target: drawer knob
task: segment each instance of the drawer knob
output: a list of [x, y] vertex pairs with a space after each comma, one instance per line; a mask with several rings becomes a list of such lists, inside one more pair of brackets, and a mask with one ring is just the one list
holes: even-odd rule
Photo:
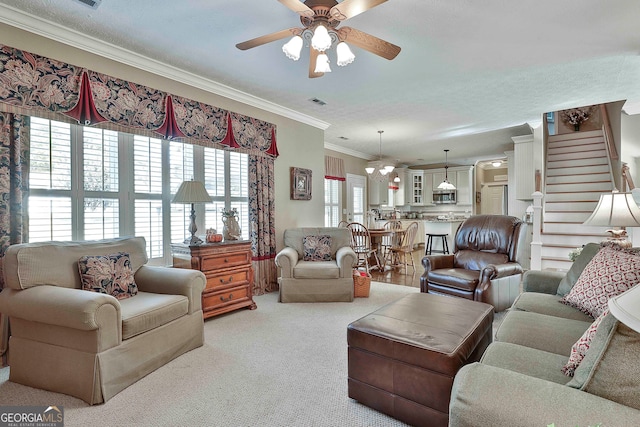
[[233, 276], [230, 276], [228, 280], [223, 279], [225, 278], [220, 278], [220, 283], [223, 284], [227, 284], [232, 282], [233, 280]]
[[229, 261], [226, 257], [224, 260], [224, 263], [228, 263]]
[[233, 298], [233, 294], [231, 293], [228, 298], [223, 297], [225, 296], [220, 296], [220, 300], [223, 302], [231, 301]]

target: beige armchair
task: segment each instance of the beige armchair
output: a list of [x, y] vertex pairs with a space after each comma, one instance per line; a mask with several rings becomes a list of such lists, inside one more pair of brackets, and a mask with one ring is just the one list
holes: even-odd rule
[[[93, 404], [104, 402], [138, 380], [176, 357], [203, 344], [203, 319], [200, 298], [206, 282], [204, 274], [195, 270], [147, 266], [145, 238], [137, 237], [85, 242], [54, 242], [21, 244], [9, 247], [4, 258], [5, 287], [0, 294], [0, 312], [8, 314], [11, 327], [9, 346], [10, 381], [33, 387], [71, 395]], [[82, 289], [77, 260], [86, 255], [111, 255], [120, 252], [128, 253], [138, 293], [125, 299], [118, 299], [111, 295]]]
[[[279, 286], [279, 302], [299, 302], [354, 301], [352, 270], [357, 261], [357, 256], [350, 246], [351, 232], [346, 228], [320, 227], [316, 228], [295, 228], [284, 230], [284, 248], [276, 255], [275, 262], [280, 269]], [[311, 236], [329, 236], [329, 248], [325, 251], [316, 251], [326, 255], [326, 260], [305, 260], [305, 239]], [[307, 255], [313, 252], [314, 246], [310, 241], [318, 239], [307, 239]]]

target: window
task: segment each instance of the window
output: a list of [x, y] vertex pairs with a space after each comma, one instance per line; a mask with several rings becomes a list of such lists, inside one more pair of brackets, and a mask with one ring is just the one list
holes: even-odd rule
[[195, 205], [199, 236], [203, 235], [206, 228], [215, 228], [222, 232], [222, 209], [237, 209], [244, 239], [249, 238], [248, 205], [248, 156], [245, 154], [95, 128], [79, 126], [32, 117], [29, 183], [30, 191], [28, 202], [29, 226], [29, 241], [102, 239], [126, 235], [140, 235], [146, 238], [148, 256], [158, 264], [170, 264], [170, 243], [182, 242], [190, 235], [189, 230], [191, 205], [171, 204], [171, 199], [183, 181], [193, 179], [203, 181], [213, 200], [211, 204]]
[[330, 227], [337, 227], [340, 221], [341, 216], [340, 212], [341, 198], [341, 181], [336, 180], [324, 179], [325, 209], [325, 226]]

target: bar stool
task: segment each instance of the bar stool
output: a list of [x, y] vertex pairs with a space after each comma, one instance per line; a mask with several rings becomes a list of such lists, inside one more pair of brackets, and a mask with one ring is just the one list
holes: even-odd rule
[[[448, 235], [446, 234], [434, 234], [426, 233], [427, 239], [425, 246], [425, 255], [430, 255], [434, 252], [445, 254], [449, 254], [448, 241], [447, 239]], [[433, 238], [442, 238], [442, 251], [438, 250], [434, 251], [432, 250]]]

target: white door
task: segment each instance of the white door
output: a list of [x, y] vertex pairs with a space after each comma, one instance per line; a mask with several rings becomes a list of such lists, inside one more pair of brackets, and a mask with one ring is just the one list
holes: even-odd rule
[[366, 225], [365, 223], [366, 201], [366, 184], [367, 180], [365, 176], [351, 174], [347, 174], [346, 180], [347, 188], [347, 222], [358, 222]]
[[484, 185], [482, 189], [481, 200], [481, 214], [487, 214], [506, 215], [506, 208], [505, 185]]

